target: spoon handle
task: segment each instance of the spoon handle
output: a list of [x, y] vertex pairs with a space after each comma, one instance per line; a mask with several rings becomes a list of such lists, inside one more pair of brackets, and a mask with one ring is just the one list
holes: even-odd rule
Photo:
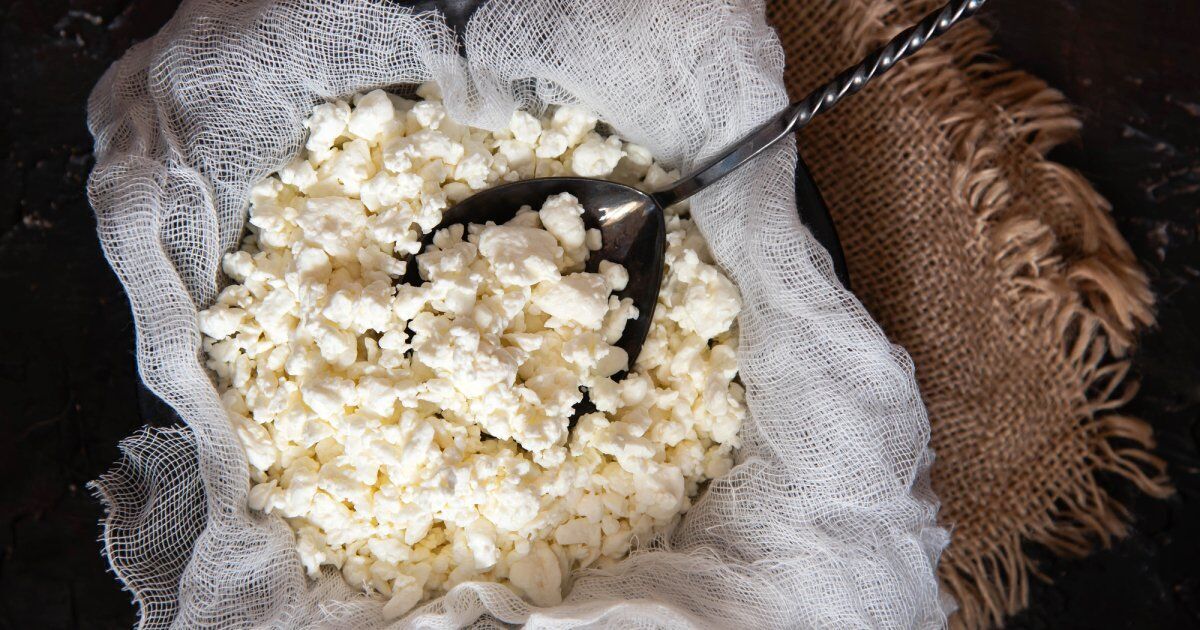
[[847, 95], [858, 92], [872, 79], [922, 48], [926, 42], [942, 34], [964, 18], [976, 13], [986, 0], [952, 0], [940, 9], [928, 15], [917, 24], [902, 32], [857, 65], [844, 71], [831, 81], [785, 109], [773, 118], [665, 189], [652, 195], [664, 207], [687, 198], [740, 167], [782, 138], [804, 126], [816, 115], [831, 108]]

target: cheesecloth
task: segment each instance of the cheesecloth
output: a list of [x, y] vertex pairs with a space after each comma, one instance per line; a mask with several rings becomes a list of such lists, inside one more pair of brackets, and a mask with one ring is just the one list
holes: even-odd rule
[[[104, 251], [128, 293], [137, 327], [137, 362], [146, 385], [179, 413], [187, 428], [145, 431], [123, 442], [124, 458], [93, 486], [108, 508], [102, 537], [109, 561], [140, 607], [140, 627], [228, 627], [383, 626], [380, 600], [352, 591], [332, 569], [316, 582], [306, 579], [284, 520], [248, 511], [246, 459], [200, 359], [196, 311], [210, 304], [220, 287], [220, 256], [239, 245], [250, 185], [287, 163], [304, 142], [303, 121], [316, 102], [366, 89], [438, 81], [453, 118], [493, 130], [506, 124], [512, 109], [576, 102], [594, 111], [623, 137], [647, 147], [664, 162], [685, 168], [736, 139], [786, 104], [782, 49], [759, 0], [492, 0], [473, 16], [465, 33], [465, 60], [443, 18], [380, 1], [187, 1], [159, 34], [133, 48], [107, 72], [92, 94], [88, 113], [98, 158], [88, 186]], [[398, 625], [420, 627], [527, 623], [532, 627], [934, 627], [943, 625], [950, 602], [939, 596], [934, 569], [949, 534], [935, 525], [937, 503], [927, 483], [929, 426], [907, 354], [890, 344], [857, 300], [836, 282], [829, 258], [798, 220], [794, 196], [795, 145], [790, 140], [693, 200], [692, 213], [719, 263], [739, 287], [745, 304], [740, 320], [740, 367], [750, 413], [734, 470], [711, 485], [674, 531], [645, 542], [626, 560], [609, 569], [580, 572], [561, 606], [535, 609], [498, 584], [465, 584], [409, 613]]]

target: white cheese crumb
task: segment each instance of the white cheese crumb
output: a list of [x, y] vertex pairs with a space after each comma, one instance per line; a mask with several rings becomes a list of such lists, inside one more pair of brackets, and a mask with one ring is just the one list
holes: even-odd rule
[[385, 620], [390, 621], [401, 617], [415, 606], [423, 598], [423, 589], [416, 579], [407, 575], [400, 575], [391, 584], [392, 594], [390, 599], [383, 607], [383, 615]]
[[515, 561], [509, 569], [509, 580], [524, 592], [536, 606], [555, 606], [561, 602], [561, 572], [558, 559], [548, 545], [542, 541], [537, 541], [528, 554]]
[[587, 140], [574, 149], [571, 160], [572, 169], [576, 174], [587, 177], [602, 177], [611, 174], [625, 153], [622, 148], [620, 139], [615, 137], [603, 138], [597, 134], [593, 133], [588, 136]]
[[602, 276], [586, 273], [576, 273], [551, 282], [543, 282], [534, 290], [532, 302], [544, 312], [566, 324], [574, 324], [586, 329], [593, 330], [599, 328], [608, 309], [608, 298], [610, 290]]
[[559, 275], [556, 260], [561, 257], [562, 251], [552, 234], [540, 229], [507, 225], [487, 227], [479, 238], [479, 250], [481, 255], [490, 262], [498, 281], [505, 285], [527, 287], [543, 281], [556, 279]]
[[516, 111], [513, 115], [510, 121], [509, 129], [516, 140], [527, 145], [532, 145], [536, 144], [542, 131], [542, 126], [539, 120], [535, 117], [527, 112], [521, 111]]
[[599, 271], [613, 291], [621, 291], [625, 289], [628, 283], [629, 279], [628, 271], [621, 265], [603, 259], [599, 264]]
[[548, 198], [538, 213], [545, 229], [555, 236], [564, 249], [571, 251], [577, 250], [585, 244], [585, 229], [582, 217], [584, 210], [575, 197], [568, 193], [562, 193]]

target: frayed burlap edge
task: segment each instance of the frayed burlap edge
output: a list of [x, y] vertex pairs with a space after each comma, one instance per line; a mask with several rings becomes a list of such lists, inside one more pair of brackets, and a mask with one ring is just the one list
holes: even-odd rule
[[[1033, 523], [1008, 538], [952, 547], [940, 569], [942, 582], [960, 603], [954, 625], [971, 628], [996, 625], [1028, 605], [1028, 575], [1037, 571], [1022, 548], [1022, 538], [1038, 543], [1061, 555], [1080, 556], [1125, 534], [1128, 512], [1101, 487], [1095, 472], [1115, 473], [1151, 496], [1164, 497], [1171, 493], [1163, 461], [1149, 452], [1155, 447], [1151, 428], [1144, 420], [1116, 413], [1136, 393], [1136, 383], [1126, 378], [1131, 364], [1125, 358], [1136, 329], [1153, 323], [1153, 297], [1147, 279], [1109, 216], [1110, 207], [1077, 172], [1045, 159], [1046, 151], [1072, 138], [1081, 125], [1061, 93], [991, 55], [990, 34], [977, 24], [967, 24], [950, 39], [944, 51], [913, 60], [912, 85], [939, 96], [934, 108], [948, 111], [944, 123], [959, 162], [953, 177], [958, 203], [975, 216], [980, 236], [991, 241], [998, 269], [1007, 284], [1014, 309], [1025, 313], [1030, 333], [1044, 335], [1046, 345], [1061, 348], [1063, 382], [1080, 384], [1079, 403], [1070, 411], [1089, 446], [1089, 471], [1029, 498]], [[1016, 185], [1050, 192], [1041, 196], [1079, 232], [1074, 238], [1064, 238], [1038, 209], [1010, 204]]]
[[[1054, 370], [1064, 387], [1077, 388], [1076, 403], [1068, 411], [1088, 447], [1087, 464], [1028, 498], [1028, 516], [1021, 525], [993, 539], [953, 539], [938, 569], [943, 586], [960, 606], [950, 625], [961, 628], [995, 627], [1028, 604], [1029, 574], [1041, 576], [1022, 546], [1030, 540], [1061, 555], [1080, 556], [1125, 534], [1129, 512], [1101, 487], [1097, 472], [1117, 474], [1151, 496], [1164, 497], [1171, 493], [1164, 462], [1150, 452], [1155, 446], [1151, 427], [1141, 419], [1115, 412], [1137, 392], [1126, 357], [1137, 329], [1153, 324], [1153, 298], [1147, 279], [1109, 216], [1110, 206], [1077, 172], [1046, 159], [1047, 151], [1073, 138], [1081, 124], [1061, 93], [993, 55], [989, 31], [976, 23], [964, 24], [887, 77], [892, 89], [930, 99], [929, 110], [945, 113], [939, 121], [952, 146], [954, 203], [975, 219], [977, 233], [994, 254], [997, 277], [1012, 308], [1027, 328], [1020, 332], [1058, 350]], [[857, 21], [842, 25], [844, 41], [857, 42], [863, 55], [902, 29], [939, 3], [927, 1], [856, 0]], [[1046, 205], [1037, 207], [1013, 201], [1031, 196]]]

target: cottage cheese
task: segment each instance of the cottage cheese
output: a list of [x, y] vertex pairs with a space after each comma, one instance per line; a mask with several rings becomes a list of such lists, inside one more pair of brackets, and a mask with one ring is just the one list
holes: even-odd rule
[[[391, 619], [463, 581], [502, 581], [538, 607], [560, 603], [573, 569], [615, 562], [627, 553], [634, 538], [668, 527], [688, 509], [702, 482], [728, 472], [746, 411], [737, 373], [735, 321], [741, 302], [735, 287], [712, 262], [694, 225], [679, 207], [668, 209], [666, 273], [652, 327], [635, 366], [615, 344], [638, 309], [617, 295], [629, 282], [625, 268], [602, 261], [596, 274], [584, 271], [587, 258], [602, 245], [598, 231], [585, 229], [577, 199], [561, 194], [501, 225], [453, 226], [436, 234], [433, 245], [415, 257], [424, 283], [418, 287], [397, 283], [445, 208], [481, 188], [529, 177], [569, 174], [604, 177], [652, 189], [673, 178], [643, 148], [595, 133], [596, 117], [578, 108], [560, 107], [547, 119], [516, 111], [508, 128], [490, 132], [461, 125], [449, 118], [435, 85], [425, 85], [417, 102], [376, 91], [314, 108], [304, 154], [251, 190], [250, 233], [241, 250], [225, 256], [222, 268], [232, 282], [198, 318], [207, 358], [235, 433], [245, 447], [251, 480], [250, 508], [282, 516], [294, 528], [299, 561], [313, 578], [332, 565], [354, 586], [386, 596], [384, 615]], [[568, 431], [568, 419], [583, 387], [596, 407]]]

